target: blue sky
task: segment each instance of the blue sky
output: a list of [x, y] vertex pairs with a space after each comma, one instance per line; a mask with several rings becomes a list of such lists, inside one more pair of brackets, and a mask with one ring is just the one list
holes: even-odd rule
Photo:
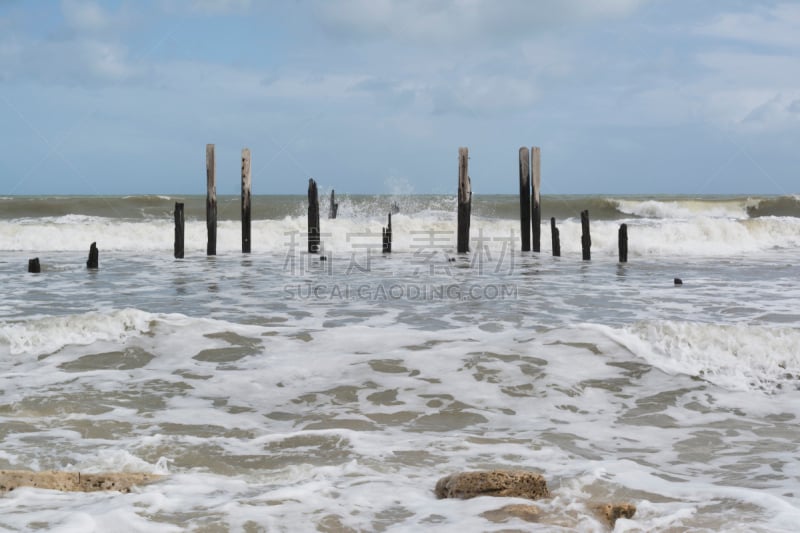
[[238, 193], [240, 149], [252, 149], [253, 194], [305, 194], [308, 177], [342, 193], [456, 193], [458, 146], [470, 147], [470, 172], [475, 193], [514, 193], [517, 189], [517, 151], [521, 145], [541, 145], [543, 194], [792, 194], [800, 191], [800, 2], [721, 0], [345, 0], [200, 0], [90, 1], [0, 0], [0, 194], [184, 194], [205, 192], [205, 143], [215, 143], [219, 193]]

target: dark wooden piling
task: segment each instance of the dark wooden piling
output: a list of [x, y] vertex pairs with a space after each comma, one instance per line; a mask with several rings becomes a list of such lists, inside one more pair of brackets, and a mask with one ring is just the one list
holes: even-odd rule
[[382, 229], [383, 244], [382, 249], [383, 253], [391, 253], [392, 249], [392, 236], [391, 211], [388, 214], [388, 226], [383, 228]]
[[207, 187], [206, 213], [208, 238], [207, 245], [207, 256], [216, 255], [217, 219], [217, 205], [216, 192], [215, 169], [215, 144], [206, 144]]
[[99, 269], [99, 252], [96, 245], [96, 242], [91, 243], [88, 257], [86, 265], [88, 269]]
[[470, 216], [471, 216], [471, 183], [468, 172], [468, 148], [464, 147], [459, 147], [459, 171], [458, 194], [458, 211], [457, 234], [457, 253], [465, 253], [469, 251]]
[[309, 179], [308, 194], [308, 253], [320, 253], [320, 224], [319, 205], [317, 185], [313, 179]]
[[332, 190], [331, 192], [330, 199], [329, 212], [328, 219], [336, 219], [338, 212], [338, 204], [335, 200], [335, 190]]
[[627, 224], [622, 223], [620, 226], [618, 236], [619, 262], [623, 263], [627, 262], [628, 250], [628, 241]]
[[243, 148], [241, 155], [241, 212], [242, 234], [242, 253], [251, 253], [251, 156], [249, 148]]
[[41, 268], [39, 258], [32, 258], [34, 259], [29, 259], [28, 264], [28, 272], [31, 273], [39, 273], [41, 272]]
[[174, 234], [174, 258], [184, 258], [184, 240], [185, 230], [184, 207], [184, 203], [177, 202], [175, 203], [174, 218], [174, 223], [175, 227]]
[[561, 254], [560, 245], [560, 234], [559, 230], [556, 225], [556, 221], [554, 217], [551, 217], [550, 223], [551, 229], [552, 255], [558, 258]]
[[530, 197], [531, 190], [530, 181], [530, 155], [527, 147], [521, 147], [519, 150], [519, 174], [520, 196], [520, 218], [521, 240], [521, 252], [530, 251], [531, 221], [531, 215], [530, 210], [531, 206]]
[[531, 147], [531, 164], [530, 168], [531, 172], [532, 208], [531, 219], [533, 239], [533, 252], [541, 252], [541, 216], [540, 193], [541, 182], [540, 163], [540, 147]]
[[589, 214], [588, 210], [581, 211], [581, 220], [582, 234], [581, 238], [582, 250], [582, 256], [583, 260], [591, 260], [591, 241], [589, 219]]

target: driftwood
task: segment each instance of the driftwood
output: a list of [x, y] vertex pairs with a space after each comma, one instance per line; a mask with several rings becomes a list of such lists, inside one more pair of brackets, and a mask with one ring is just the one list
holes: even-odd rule
[[151, 483], [165, 477], [161, 475], [142, 473], [98, 473], [92, 474], [77, 472], [53, 471], [44, 471], [40, 472], [28, 471], [0, 470], [0, 493], [12, 491], [21, 487], [28, 487], [64, 491], [78, 492], [109, 491], [130, 492], [131, 488], [135, 486]]

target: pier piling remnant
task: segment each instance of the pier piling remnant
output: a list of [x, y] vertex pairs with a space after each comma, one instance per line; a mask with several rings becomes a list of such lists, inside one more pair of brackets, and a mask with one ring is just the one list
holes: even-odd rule
[[521, 252], [530, 251], [531, 219], [531, 214], [530, 210], [531, 206], [530, 196], [531, 192], [530, 177], [530, 154], [527, 147], [521, 147], [519, 150], [519, 174], [520, 196], [520, 208]]
[[309, 179], [308, 194], [308, 253], [320, 253], [321, 249], [320, 236], [320, 224], [319, 205], [317, 185], [313, 179]]
[[91, 243], [88, 257], [86, 265], [88, 269], [94, 270], [99, 268], [99, 252], [96, 245], [96, 242]]
[[174, 212], [174, 258], [184, 258], [184, 240], [185, 230], [184, 207], [184, 203], [176, 202]]
[[458, 194], [457, 241], [457, 253], [467, 253], [469, 250], [469, 241], [472, 191], [471, 193], [471, 181], [468, 172], [468, 148], [464, 147], [459, 147], [459, 171]]
[[627, 262], [628, 250], [628, 239], [627, 224], [622, 223], [620, 226], [618, 236], [619, 260], [620, 263], [623, 263]]
[[559, 230], [556, 225], [556, 221], [554, 217], [551, 217], [550, 223], [551, 229], [552, 253], [553, 257], [558, 257], [561, 255], [560, 244], [560, 234]]
[[242, 253], [251, 253], [251, 156], [249, 148], [243, 148], [241, 155], [241, 212], [242, 234]]
[[332, 188], [330, 198], [329, 212], [328, 219], [336, 219], [338, 212], [338, 208], [339, 204], [335, 200], [335, 191]]
[[391, 211], [388, 214], [388, 226], [382, 228], [383, 245], [382, 248], [383, 253], [391, 253], [392, 249], [392, 236]]
[[589, 214], [588, 210], [581, 211], [581, 220], [582, 234], [581, 238], [582, 250], [582, 256], [583, 260], [591, 260], [591, 242], [589, 218]]
[[41, 268], [39, 258], [32, 258], [34, 259], [29, 259], [28, 264], [28, 272], [31, 273], [39, 273], [41, 272]]
[[217, 219], [217, 203], [216, 192], [215, 169], [215, 144], [206, 144], [207, 187], [206, 214], [208, 240], [207, 241], [207, 256], [216, 255]]
[[531, 219], [533, 239], [533, 252], [541, 252], [541, 207], [540, 202], [541, 170], [540, 165], [541, 157], [539, 147], [531, 147], [531, 159], [530, 170], [531, 174], [532, 206]]

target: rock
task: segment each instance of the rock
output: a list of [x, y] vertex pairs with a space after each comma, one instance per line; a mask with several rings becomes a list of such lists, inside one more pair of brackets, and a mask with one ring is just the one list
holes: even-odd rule
[[631, 519], [634, 515], [636, 511], [635, 505], [628, 503], [622, 503], [620, 504], [607, 504], [595, 506], [594, 509], [600, 516], [604, 518], [611, 528], [614, 528], [616, 520], [619, 518]]
[[540, 474], [524, 471], [492, 470], [494, 471], [478, 471], [453, 474], [440, 479], [436, 484], [435, 493], [438, 498], [460, 498], [464, 499], [481, 496], [517, 497], [535, 500], [550, 496], [545, 480]]
[[163, 477], [161, 475], [141, 473], [112, 473], [90, 474], [77, 472], [47, 471], [40, 472], [0, 470], [0, 493], [14, 490], [20, 487], [29, 487], [65, 491], [90, 492], [94, 491], [109, 490], [119, 491], [125, 493], [129, 492], [133, 486], [154, 482]]
[[541, 512], [539, 508], [533, 505], [525, 504], [510, 504], [499, 509], [487, 511], [481, 514], [481, 516], [492, 522], [499, 523], [504, 522], [512, 518], [518, 518], [530, 522], [538, 522]]

